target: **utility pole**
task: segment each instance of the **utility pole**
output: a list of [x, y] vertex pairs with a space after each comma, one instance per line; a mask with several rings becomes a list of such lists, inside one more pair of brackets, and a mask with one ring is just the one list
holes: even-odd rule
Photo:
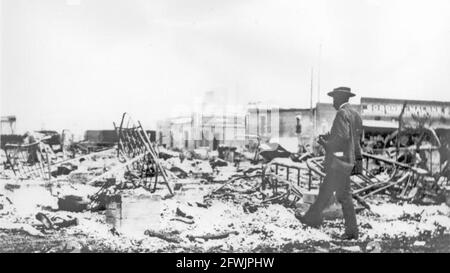
[[320, 84], [321, 68], [321, 63], [322, 47], [322, 43], [320, 43], [319, 48], [319, 56], [318, 71], [318, 75], [317, 92], [317, 101], [319, 104], [320, 100]]
[[222, 122], [223, 126], [223, 144], [225, 147], [225, 143], [226, 131], [225, 133], [226, 129], [226, 118], [225, 111], [224, 109], [223, 116], [223, 124]]
[[311, 75], [310, 90], [310, 107], [312, 113], [313, 105], [313, 76], [314, 70], [312, 66], [311, 71]]
[[312, 150], [315, 134], [315, 122], [313, 106], [313, 80], [314, 70], [312, 66], [311, 70], [311, 74], [310, 91], [310, 104], [311, 118], [311, 122], [313, 126], [311, 134], [311, 148]]

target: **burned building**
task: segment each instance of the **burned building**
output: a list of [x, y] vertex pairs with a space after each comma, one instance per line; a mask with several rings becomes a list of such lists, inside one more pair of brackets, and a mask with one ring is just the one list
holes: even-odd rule
[[[371, 98], [363, 97], [361, 100], [361, 114], [364, 124], [368, 131], [392, 129], [398, 128], [400, 116], [404, 125], [417, 126], [422, 122], [426, 123], [425, 125], [444, 131], [450, 130], [450, 102], [433, 101], [413, 100], [388, 99], [382, 98]], [[403, 107], [404, 108], [403, 115], [402, 113]]]
[[[315, 108], [311, 109], [307, 108], [282, 108], [274, 106], [258, 107], [252, 107], [248, 109], [247, 123], [246, 126], [248, 134], [253, 135], [258, 135], [264, 140], [278, 143], [291, 152], [297, 152], [300, 145], [310, 147], [315, 144], [314, 140], [318, 135], [329, 131], [336, 112], [332, 105], [327, 103], [317, 103]], [[351, 105], [358, 111], [359, 111], [359, 105]], [[250, 144], [254, 142], [250, 137], [249, 139]]]
[[[450, 130], [450, 102], [411, 100], [388, 99], [380, 98], [362, 98], [361, 99], [361, 115], [363, 119], [364, 133], [365, 140], [373, 140], [374, 137], [381, 137], [386, 142], [386, 138], [400, 129], [405, 132], [404, 136], [413, 137], [418, 134], [417, 130], [423, 128], [427, 129], [432, 129], [435, 133], [438, 140], [448, 143], [448, 139]], [[411, 144], [413, 140], [404, 140], [403, 145]], [[383, 143], [384, 146], [389, 146], [390, 143]]]
[[[251, 107], [248, 109], [246, 129], [247, 133], [251, 135], [258, 135], [264, 139], [276, 141], [292, 150], [300, 141], [304, 145], [313, 144], [316, 137], [329, 131], [335, 116], [336, 111], [331, 103], [317, 103], [313, 109], [283, 108], [271, 106], [257, 107]], [[450, 130], [450, 102], [408, 100], [377, 98], [369, 98], [363, 97], [360, 104], [352, 104], [353, 108], [360, 113], [363, 120], [363, 124], [365, 137], [369, 137], [372, 135], [381, 135], [386, 136], [399, 128], [399, 119], [404, 104], [405, 108], [402, 117], [403, 126], [409, 127], [426, 126], [434, 129], [439, 137], [443, 139], [448, 139]], [[249, 142], [255, 142], [250, 137]]]
[[4, 149], [6, 143], [14, 143], [16, 144], [21, 143], [22, 139], [22, 135], [18, 134], [16, 134], [16, 116], [1, 116], [0, 127], [0, 149]]
[[265, 105], [259, 104], [257, 105], [250, 105], [247, 111], [246, 123], [247, 145], [250, 147], [256, 145], [258, 136], [262, 141], [275, 142], [280, 144], [285, 148], [292, 152], [296, 152], [298, 149], [298, 137], [306, 138], [304, 134], [299, 134], [300, 131], [312, 132], [312, 127], [310, 109], [291, 108], [287, 109], [272, 105]]
[[222, 114], [201, 112], [203, 113], [193, 113], [189, 116], [168, 119], [158, 123], [158, 129], [157, 138], [160, 144], [173, 148], [186, 149], [194, 149], [202, 147], [207, 147], [213, 150], [217, 148], [217, 145], [240, 146], [244, 145], [245, 137], [245, 118], [244, 114], [232, 113], [226, 113]]
[[[250, 148], [256, 146], [259, 138], [265, 142], [274, 142], [278, 143], [291, 152], [297, 152], [300, 145], [308, 147], [316, 146], [315, 139], [330, 130], [336, 111], [331, 103], [317, 103], [313, 109], [305, 108], [284, 108], [274, 105], [258, 103], [249, 103], [245, 110], [228, 109], [224, 106], [216, 103], [204, 103], [200, 109], [187, 115], [169, 119], [159, 122], [158, 127], [157, 140], [168, 147], [174, 147], [188, 149], [195, 149], [201, 147], [208, 147], [213, 149], [220, 144], [232, 146], [246, 146]], [[450, 102], [443, 102], [376, 98], [369, 98], [363, 97], [360, 104], [350, 104], [354, 109], [360, 113], [363, 120], [364, 138], [380, 134], [385, 137], [399, 128], [399, 119], [404, 103], [405, 107], [402, 121], [404, 126], [414, 127], [420, 123], [433, 128], [440, 138], [448, 138], [450, 130]]]
[[217, 92], [207, 92], [202, 102], [189, 113], [179, 116], [166, 119], [158, 122], [157, 139], [160, 144], [171, 148], [186, 149], [190, 150], [202, 147], [208, 148], [215, 151], [219, 145], [234, 146], [243, 146], [245, 141], [245, 110], [238, 106], [231, 104], [226, 104]]

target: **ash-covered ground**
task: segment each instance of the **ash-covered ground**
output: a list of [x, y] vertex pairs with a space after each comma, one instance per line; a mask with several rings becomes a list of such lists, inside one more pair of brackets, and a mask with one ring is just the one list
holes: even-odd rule
[[[357, 215], [361, 235], [358, 240], [347, 241], [339, 239], [344, 230], [340, 209], [336, 205], [327, 213], [325, 222], [319, 229], [307, 228], [294, 215], [305, 211], [303, 204], [288, 205], [284, 203], [264, 202], [264, 196], [271, 191], [258, 189], [261, 178], [248, 176], [230, 180], [240, 172], [235, 166], [211, 167], [207, 160], [185, 160], [182, 164], [178, 158], [167, 160], [166, 164], [176, 165], [189, 173], [186, 178], [177, 178], [174, 197], [168, 197], [165, 185], [159, 185], [155, 193], [135, 185], [124, 185], [119, 189], [114, 189], [114, 196], [120, 196], [120, 201], [109, 201], [103, 209], [74, 212], [63, 210], [58, 201], [62, 196], [75, 195], [87, 200], [101, 188], [101, 183], [86, 183], [93, 177], [118, 164], [115, 155], [111, 153], [80, 162], [76, 170], [67, 175], [61, 175], [51, 181], [39, 179], [16, 181], [4, 171], [0, 183], [0, 252], [450, 252], [450, 208], [444, 203], [436, 205], [416, 205], [392, 200], [384, 195], [375, 195], [368, 200], [372, 211], [360, 210]], [[245, 169], [244, 163], [238, 169]]]

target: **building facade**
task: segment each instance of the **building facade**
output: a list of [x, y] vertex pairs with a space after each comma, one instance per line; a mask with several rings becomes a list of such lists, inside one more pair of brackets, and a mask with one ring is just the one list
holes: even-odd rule
[[[330, 130], [336, 111], [332, 104], [322, 103], [317, 103], [314, 109], [297, 108], [259, 107], [248, 108], [247, 131], [250, 135], [259, 135], [263, 140], [278, 143], [291, 152], [298, 152], [301, 145], [310, 150], [315, 144], [315, 140], [319, 134], [324, 134]], [[359, 105], [351, 105], [358, 111], [360, 111]], [[252, 140], [249, 139], [250, 146], [252, 146]], [[265, 121], [270, 120], [270, 123]]]
[[159, 143], [167, 147], [192, 150], [202, 147], [206, 147], [215, 150], [217, 145], [236, 146], [243, 146], [245, 143], [245, 115], [236, 113], [212, 114], [193, 113], [191, 116], [181, 117], [168, 119], [159, 123], [158, 126], [157, 138]]
[[383, 98], [369, 98], [363, 97], [361, 100], [361, 114], [366, 127], [377, 127], [381, 128], [385, 127], [398, 128], [399, 118], [404, 106], [404, 111], [402, 116], [402, 120], [405, 125], [416, 126], [423, 120], [430, 126], [436, 129], [450, 129], [450, 102], [414, 100], [385, 99]]
[[272, 105], [262, 105], [250, 105], [247, 111], [246, 126], [247, 141], [246, 143], [249, 148], [255, 147], [258, 141], [258, 137], [265, 142], [273, 142], [281, 144], [283, 147], [292, 152], [297, 152], [299, 148], [299, 143], [303, 143], [308, 140], [308, 135], [312, 131], [313, 125], [311, 117], [313, 112], [309, 109], [291, 108], [287, 109]]
[[246, 117], [244, 108], [237, 106], [239, 105], [224, 102], [223, 96], [215, 92], [207, 92], [202, 102], [189, 113], [178, 117], [171, 118], [161, 121], [157, 124], [157, 139], [159, 143], [167, 147], [190, 150], [205, 147], [213, 150], [217, 149], [217, 145], [235, 146], [244, 146], [245, 142], [245, 119]]
[[[237, 147], [245, 146], [249, 148], [255, 148], [259, 139], [264, 142], [273, 142], [278, 143], [291, 152], [297, 152], [300, 146], [315, 147], [317, 137], [330, 131], [336, 112], [331, 103], [317, 103], [313, 109], [291, 108], [281, 108], [275, 105], [252, 103], [239, 111], [226, 109], [222, 104], [208, 102], [203, 104], [199, 111], [193, 111], [190, 115], [166, 120], [158, 123], [157, 141], [167, 146], [188, 149], [193, 149], [201, 147], [208, 147], [213, 149], [219, 144]], [[450, 102], [388, 99], [363, 97], [359, 104], [350, 104], [354, 109], [362, 115], [364, 131], [377, 132], [391, 132], [398, 128], [398, 122], [403, 106], [406, 102], [403, 118], [404, 124], [414, 126], [420, 119], [439, 132], [449, 133], [450, 129]]]

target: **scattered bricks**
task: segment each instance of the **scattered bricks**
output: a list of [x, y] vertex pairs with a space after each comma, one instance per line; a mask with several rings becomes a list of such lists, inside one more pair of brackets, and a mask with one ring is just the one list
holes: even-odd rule
[[81, 212], [87, 209], [88, 205], [90, 202], [89, 200], [85, 200], [84, 198], [80, 196], [71, 195], [67, 195], [60, 198], [58, 198], [58, 209], [61, 210], [73, 212]]
[[72, 171], [77, 170], [77, 166], [72, 164], [63, 164], [65, 165], [58, 166], [56, 171], [52, 171], [51, 174], [54, 178], [55, 177], [63, 175], [67, 175], [71, 173]]
[[13, 191], [13, 190], [21, 188], [20, 187], [20, 185], [18, 184], [14, 184], [8, 183], [6, 184], [5, 184], [4, 188], [9, 191]]
[[175, 183], [174, 186], [174, 191], [176, 191], [180, 190], [183, 186], [183, 184], [181, 183]]

